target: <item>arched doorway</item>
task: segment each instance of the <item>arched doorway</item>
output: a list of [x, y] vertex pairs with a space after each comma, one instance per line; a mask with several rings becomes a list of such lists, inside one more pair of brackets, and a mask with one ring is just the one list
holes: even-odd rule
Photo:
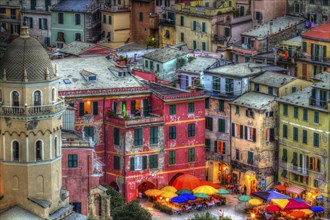
[[118, 193], [120, 191], [119, 187], [116, 182], [111, 182], [109, 186], [116, 190]]
[[172, 184], [176, 179], [177, 178], [182, 175], [184, 175], [184, 173], [177, 173], [177, 174], [173, 176], [169, 182], [169, 185], [173, 185]]
[[149, 189], [151, 189], [156, 188], [154, 184], [153, 183], [149, 181], [146, 181], [142, 183], [138, 186], [138, 194], [140, 198], [142, 195], [145, 196], [144, 192]]

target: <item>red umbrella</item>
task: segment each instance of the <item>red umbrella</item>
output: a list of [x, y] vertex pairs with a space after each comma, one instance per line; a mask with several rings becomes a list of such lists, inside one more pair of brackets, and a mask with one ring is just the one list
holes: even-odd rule
[[200, 181], [200, 185], [202, 186], [203, 185], [207, 185], [212, 187], [216, 189], [220, 189], [222, 187], [220, 185], [212, 183], [213, 182], [207, 181]]
[[289, 201], [285, 207], [285, 210], [301, 209], [308, 209], [312, 207], [304, 203], [299, 202], [293, 199], [289, 199]]
[[192, 175], [188, 174], [184, 174], [176, 178], [171, 185], [175, 187], [178, 190], [183, 189], [187, 189], [192, 190], [197, 187], [201, 185], [200, 182], [200, 180], [196, 177]]
[[268, 212], [273, 213], [271, 212], [276, 212], [280, 211], [280, 208], [278, 206], [274, 205], [269, 205], [266, 209]]
[[280, 191], [285, 191], [286, 189], [286, 187], [282, 185], [274, 185], [276, 186], [271, 187]]

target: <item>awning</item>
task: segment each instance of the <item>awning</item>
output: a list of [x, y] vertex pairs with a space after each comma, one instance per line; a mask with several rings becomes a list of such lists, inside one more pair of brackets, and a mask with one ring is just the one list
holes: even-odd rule
[[305, 190], [295, 186], [288, 186], [286, 189], [287, 193], [291, 193], [299, 195], [304, 191], [305, 191]]

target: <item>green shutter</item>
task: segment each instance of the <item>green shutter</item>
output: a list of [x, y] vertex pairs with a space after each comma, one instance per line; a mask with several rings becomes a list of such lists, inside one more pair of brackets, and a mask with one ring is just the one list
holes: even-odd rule
[[225, 130], [225, 119], [218, 119], [218, 130], [219, 132], [223, 132], [224, 134]]
[[142, 145], [142, 128], [136, 128], [138, 129], [134, 129], [134, 144], [135, 146], [139, 146]]
[[158, 155], [151, 155], [150, 158], [150, 168], [158, 168]]
[[193, 113], [194, 111], [194, 103], [188, 103], [188, 113]]
[[144, 99], [143, 102], [144, 116], [150, 116], [150, 112], [148, 99]]
[[42, 29], [42, 20], [43, 19], [39, 18], [39, 29]]
[[98, 102], [93, 102], [93, 115], [98, 115]]
[[119, 170], [120, 168], [120, 158], [118, 156], [114, 156], [114, 170]]
[[287, 170], [283, 169], [281, 175], [282, 177], [287, 178]]
[[293, 158], [291, 162], [294, 166], [297, 166], [297, 153], [295, 152], [293, 152]]
[[288, 162], [287, 161], [287, 149], [283, 149], [282, 161]]
[[84, 115], [84, 103], [82, 102], [80, 102], [79, 105], [80, 106], [79, 111], [79, 115], [82, 116]]
[[319, 162], [321, 162], [319, 158], [317, 160], [317, 169], [319, 173], [320, 171], [321, 167], [320, 169], [321, 163]]
[[130, 160], [130, 170], [133, 171], [135, 170], [134, 163], [134, 157], [131, 157]]
[[[306, 52], [307, 50], [307, 43], [306, 42], [302, 42], [302, 46], [303, 52]], [[298, 5], [297, 3], [296, 5]]]
[[171, 150], [173, 151], [170, 151], [170, 157], [169, 164], [172, 165], [176, 163], [176, 154], [175, 150]]
[[223, 100], [219, 100], [219, 110], [220, 112], [224, 112], [224, 101]]
[[327, 48], [327, 46], [323, 46], [323, 62], [327, 62], [326, 57], [327, 59], [326, 55], [327, 56], [326, 52]]
[[147, 156], [143, 156], [143, 170], [147, 169]]
[[119, 128], [114, 128], [114, 145], [119, 145], [120, 143], [120, 132]]
[[226, 142], [223, 142], [222, 145], [223, 150], [222, 148], [222, 154], [226, 154]]
[[319, 134], [318, 133], [314, 133], [314, 147], [319, 147]]
[[135, 115], [136, 111], [136, 101], [134, 100], [132, 101], [131, 102], [131, 114]]
[[157, 144], [158, 142], [158, 127], [150, 127], [150, 144]]

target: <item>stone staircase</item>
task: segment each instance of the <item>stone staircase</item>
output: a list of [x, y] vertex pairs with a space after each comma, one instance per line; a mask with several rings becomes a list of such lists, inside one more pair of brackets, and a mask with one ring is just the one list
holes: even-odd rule
[[47, 220], [60, 220], [65, 218], [66, 217], [70, 216], [73, 212], [73, 206], [71, 205], [67, 205], [59, 209], [52, 213], [51, 214]]

